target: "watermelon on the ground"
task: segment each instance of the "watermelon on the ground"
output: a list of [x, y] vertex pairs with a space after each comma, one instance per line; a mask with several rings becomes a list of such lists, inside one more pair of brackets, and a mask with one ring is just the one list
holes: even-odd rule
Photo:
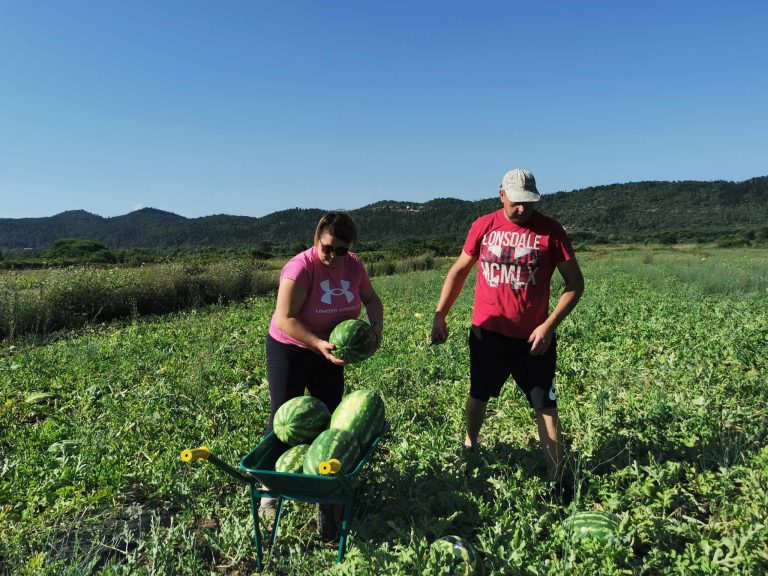
[[343, 321], [335, 326], [329, 337], [328, 341], [336, 347], [331, 351], [335, 356], [349, 363], [358, 362], [367, 358], [375, 352], [377, 344], [377, 338], [371, 326], [365, 321], [358, 319], [352, 319]]
[[472, 546], [464, 539], [458, 536], [450, 535], [441, 538], [433, 542], [431, 546], [435, 549], [439, 550], [443, 550], [453, 556], [457, 565], [451, 574], [466, 576], [470, 576], [475, 573], [477, 565], [477, 556]]
[[75, 440], [65, 439], [53, 443], [48, 447], [47, 451], [58, 456], [68, 456], [74, 453], [78, 449], [79, 443]]
[[608, 512], [582, 511], [571, 516], [564, 521], [565, 529], [572, 533], [575, 539], [587, 538], [592, 537], [602, 541], [606, 541], [616, 534], [618, 528], [620, 523], [620, 518], [616, 515]]
[[320, 433], [327, 428], [330, 421], [330, 412], [323, 402], [311, 396], [299, 396], [284, 403], [277, 411], [274, 418], [273, 427], [275, 434], [282, 442], [291, 446], [311, 443]]
[[370, 390], [356, 390], [346, 395], [332, 414], [330, 424], [330, 429], [341, 429], [352, 433], [358, 441], [362, 450], [367, 450], [371, 443], [381, 432], [384, 426], [385, 418], [385, 409], [383, 400], [377, 392]]
[[275, 464], [275, 471], [283, 473], [302, 473], [303, 469], [303, 464], [306, 453], [311, 445], [307, 444], [300, 444], [290, 448], [279, 457]]
[[32, 392], [26, 397], [25, 402], [29, 404], [40, 404], [49, 402], [53, 401], [57, 399], [57, 394], [50, 392]]
[[344, 430], [334, 429], [329, 429], [322, 432], [312, 443], [306, 454], [303, 465], [303, 472], [306, 474], [319, 475], [319, 467], [322, 462], [335, 458], [340, 462], [344, 473], [349, 474], [354, 468], [360, 455], [360, 446], [353, 434]]

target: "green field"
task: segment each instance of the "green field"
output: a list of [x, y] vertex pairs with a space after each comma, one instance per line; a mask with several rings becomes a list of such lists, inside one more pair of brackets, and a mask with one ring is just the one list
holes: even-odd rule
[[[28, 270], [0, 271], [0, 339], [16, 339], [81, 328], [110, 321], [149, 315], [164, 314], [199, 308], [212, 304], [228, 304], [273, 293], [285, 259], [260, 260], [242, 257], [226, 257], [196, 261], [188, 258], [146, 265], [124, 267], [84, 265]], [[380, 253], [370, 252], [363, 255], [370, 276], [380, 276], [432, 269], [444, 259], [434, 258], [430, 253], [404, 258], [392, 258]]]
[[[290, 503], [274, 553], [266, 558], [265, 574], [436, 574], [448, 571], [447, 557], [428, 548], [433, 540], [452, 533], [468, 539], [478, 551], [485, 574], [765, 574], [768, 565], [768, 250], [589, 252], [580, 255], [587, 286], [582, 302], [560, 328], [558, 394], [576, 499], [565, 508], [549, 495], [530, 411], [514, 386], [508, 384], [499, 400], [491, 402], [478, 466], [467, 478], [461, 455], [463, 407], [468, 387], [467, 333], [472, 291], [466, 288], [448, 319], [453, 335], [443, 347], [428, 347], [431, 319], [444, 272], [433, 270], [373, 279], [385, 306], [385, 342], [375, 357], [347, 369], [348, 389], [372, 388], [383, 394], [392, 430], [362, 473], [346, 561], [335, 567], [335, 547], [317, 540], [313, 505]], [[137, 318], [42, 340], [0, 342], [0, 571], [4, 574], [252, 574], [254, 567], [247, 490], [208, 463], [181, 463], [180, 450], [202, 444], [233, 465], [259, 442], [269, 411], [263, 345], [274, 302], [273, 293], [228, 306], [219, 305], [162, 317]], [[574, 539], [562, 522], [577, 510], [606, 510], [621, 517], [620, 534], [608, 544]], [[52, 393], [46, 400], [30, 402], [34, 392]]]

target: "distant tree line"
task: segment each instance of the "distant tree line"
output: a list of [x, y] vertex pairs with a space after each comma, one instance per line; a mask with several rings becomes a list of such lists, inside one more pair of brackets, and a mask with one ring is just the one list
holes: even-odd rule
[[[315, 226], [324, 210], [296, 208], [273, 213], [260, 218], [220, 215], [191, 219], [148, 207], [120, 217], [105, 218], [82, 211], [72, 211], [45, 218], [0, 219], [0, 263], [49, 260], [58, 263], [84, 260], [106, 263], [129, 263], [194, 254], [234, 253], [260, 258], [292, 254], [310, 245]], [[653, 181], [609, 185], [544, 195], [539, 205], [541, 211], [558, 219], [566, 228], [574, 242], [585, 245], [611, 243], [717, 243], [721, 245], [750, 245], [768, 243], [768, 175], [741, 182]], [[471, 222], [481, 215], [500, 208], [498, 197], [475, 201], [440, 198], [424, 203], [382, 201], [350, 212], [357, 221], [361, 234], [358, 252], [384, 251], [406, 257], [426, 252], [442, 255], [457, 255]]]

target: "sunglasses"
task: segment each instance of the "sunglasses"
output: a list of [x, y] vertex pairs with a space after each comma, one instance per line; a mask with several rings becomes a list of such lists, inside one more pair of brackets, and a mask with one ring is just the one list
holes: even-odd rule
[[331, 245], [325, 245], [321, 243], [320, 247], [324, 255], [328, 256], [332, 253], [340, 257], [345, 256], [349, 251], [349, 246], [344, 246], [334, 247]]

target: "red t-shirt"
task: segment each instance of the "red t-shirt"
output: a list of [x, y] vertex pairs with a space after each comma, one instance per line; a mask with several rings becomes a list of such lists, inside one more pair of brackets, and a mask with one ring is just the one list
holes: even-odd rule
[[509, 220], [502, 209], [477, 219], [472, 225], [464, 245], [464, 252], [478, 259], [478, 268], [472, 324], [509, 337], [527, 339], [535, 328], [545, 321], [549, 314], [550, 280], [557, 265], [574, 257], [573, 248], [563, 228], [557, 221], [535, 211], [525, 224], [519, 225]]
[[[307, 295], [298, 315], [301, 322], [312, 332], [319, 337], [327, 340], [333, 328], [341, 321], [358, 317], [361, 310], [360, 288], [369, 289], [371, 285], [369, 277], [361, 260], [355, 253], [349, 252], [334, 269], [321, 263], [314, 246], [295, 256], [285, 264], [280, 275], [281, 280], [287, 278], [293, 280], [307, 290]], [[307, 348], [307, 345], [291, 337], [277, 327], [273, 315], [268, 332], [277, 341]]]

